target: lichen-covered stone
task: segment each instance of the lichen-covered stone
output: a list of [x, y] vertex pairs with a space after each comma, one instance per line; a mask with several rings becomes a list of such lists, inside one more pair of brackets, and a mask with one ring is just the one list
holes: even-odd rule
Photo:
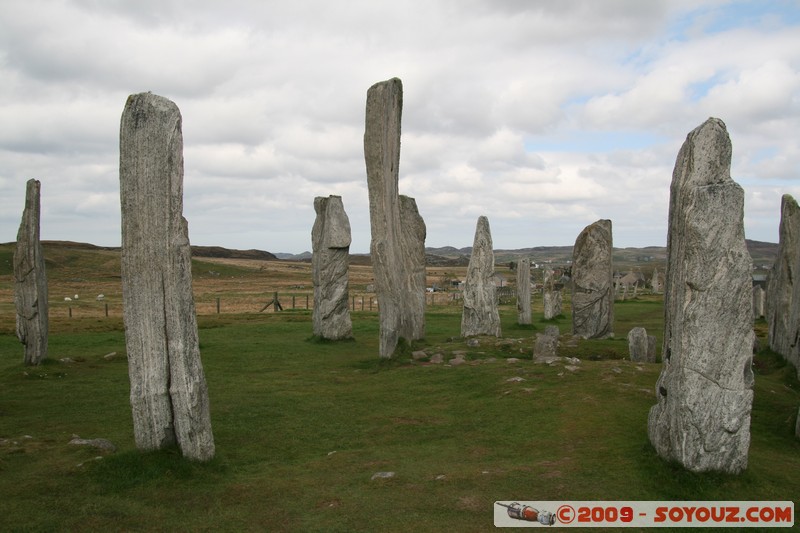
[[642, 327], [635, 327], [630, 330], [627, 336], [630, 360], [634, 362], [640, 362], [655, 363], [656, 359], [655, 346], [655, 338], [648, 335], [646, 329]]
[[562, 294], [560, 290], [551, 289], [545, 288], [543, 291], [543, 308], [544, 318], [547, 320], [553, 319], [557, 316], [562, 314]]
[[497, 337], [501, 337], [501, 328], [497, 303], [496, 287], [494, 279], [495, 267], [492, 238], [488, 218], [482, 215], [478, 219], [463, 294], [463, 307], [461, 327], [461, 337], [480, 335], [493, 335]]
[[16, 311], [16, 334], [24, 348], [23, 361], [25, 365], [38, 365], [47, 357], [48, 341], [48, 289], [44, 255], [40, 240], [40, 197], [41, 185], [39, 181], [32, 179], [27, 182], [25, 204], [18, 233], [13, 260], [14, 283], [14, 299]]
[[402, 81], [396, 78], [374, 84], [367, 92], [364, 149], [370, 204], [371, 242], [370, 250], [375, 280], [375, 289], [378, 302], [380, 328], [379, 353], [382, 358], [392, 357], [400, 337], [410, 341], [424, 337], [424, 316], [425, 296], [424, 257], [425, 225], [412, 198], [399, 195], [398, 190], [402, 97]]
[[314, 289], [314, 306], [312, 317], [314, 335], [325, 339], [336, 340], [352, 337], [352, 326], [348, 298], [348, 285], [349, 249], [351, 242], [351, 230], [349, 221], [340, 196], [315, 197], [314, 204], [316, 218], [312, 230], [312, 277]]
[[651, 408], [648, 421], [649, 438], [659, 455], [665, 459], [677, 461], [689, 470], [737, 473], [746, 469], [750, 437], [750, 417], [753, 395], [752, 348], [753, 344], [752, 263], [745, 244], [743, 224], [744, 190], [730, 178], [731, 144], [724, 122], [711, 118], [689, 134], [678, 155], [671, 185], [667, 251], [664, 336], [662, 352], [663, 368], [656, 385], [657, 404]]
[[529, 258], [523, 258], [518, 261], [516, 266], [517, 296], [517, 302], [518, 324], [525, 325], [529, 325], [532, 323], [531, 300], [530, 263]]
[[195, 309], [192, 292], [191, 256], [187, 221], [182, 217], [183, 194], [183, 148], [181, 115], [176, 105], [167, 99], [147, 92], [129, 96], [122, 115], [120, 131], [120, 181], [122, 232], [121, 266], [124, 316], [135, 440], [139, 449], [157, 449], [176, 443], [187, 458], [206, 461], [214, 456], [215, 448], [210, 419], [208, 392], [200, 357]]
[[766, 298], [768, 329], [768, 341], [770, 349], [782, 355], [789, 362], [795, 366], [800, 378], [800, 345], [797, 341], [800, 336], [800, 283], [796, 281], [800, 271], [800, 207], [791, 195], [784, 194], [781, 201], [781, 218], [779, 226], [779, 251], [769, 275]]
[[573, 250], [572, 279], [572, 314], [573, 334], [589, 339], [596, 338], [603, 338], [613, 335], [614, 311], [613, 307], [614, 297], [612, 257], [612, 224], [610, 220], [600, 220], [584, 228], [577, 238]]

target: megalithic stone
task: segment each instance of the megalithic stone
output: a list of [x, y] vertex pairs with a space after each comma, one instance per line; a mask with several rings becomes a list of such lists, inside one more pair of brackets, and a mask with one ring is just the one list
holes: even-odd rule
[[25, 365], [38, 365], [47, 357], [48, 341], [48, 285], [43, 251], [40, 240], [40, 197], [41, 185], [38, 180], [32, 179], [27, 182], [25, 204], [18, 233], [13, 261], [13, 268], [15, 281], [14, 290], [14, 298], [16, 310], [16, 333], [24, 348], [24, 357], [23, 361]]
[[545, 320], [549, 320], [554, 318], [562, 313], [562, 294], [560, 290], [547, 288], [543, 288], [543, 312]]
[[768, 341], [770, 349], [780, 354], [797, 369], [800, 377], [800, 346], [797, 341], [800, 335], [800, 283], [796, 279], [800, 270], [800, 206], [790, 194], [784, 194], [781, 201], [781, 217], [779, 227], [779, 247], [778, 254], [769, 275], [766, 298], [768, 329]]
[[312, 230], [312, 274], [314, 289], [314, 306], [312, 319], [314, 335], [325, 339], [336, 340], [352, 337], [352, 325], [349, 308], [348, 295], [348, 281], [349, 249], [351, 242], [351, 227], [340, 196], [315, 197], [314, 206], [317, 215]]
[[753, 395], [752, 349], [753, 345], [752, 262], [745, 244], [743, 221], [744, 190], [730, 177], [731, 143], [724, 122], [711, 118], [689, 133], [679, 152], [671, 182], [667, 250], [664, 335], [662, 353], [663, 367], [656, 385], [657, 404], [651, 408], [648, 421], [649, 438], [659, 455], [665, 459], [678, 461], [688, 470], [738, 473], [746, 469], [750, 437], [750, 417]]
[[525, 325], [529, 325], [532, 323], [531, 300], [530, 265], [530, 259], [523, 258], [518, 261], [516, 266], [517, 282], [517, 300], [518, 324]]
[[491, 233], [488, 219], [484, 216], [479, 216], [477, 223], [473, 246], [468, 267], [463, 296], [463, 307], [461, 327], [461, 337], [480, 335], [493, 335], [497, 337], [501, 337], [501, 327], [497, 304], [496, 288], [494, 279], [495, 269], [495, 263]]
[[399, 200], [403, 255], [405, 259], [403, 265], [407, 288], [401, 304], [405, 307], [402, 316], [402, 329], [405, 337], [411, 340], [417, 340], [425, 337], [426, 276], [425, 253], [426, 225], [418, 210], [415, 199], [401, 194]]
[[215, 448], [210, 419], [208, 391], [200, 357], [195, 309], [192, 292], [191, 258], [187, 221], [182, 217], [183, 194], [183, 156], [182, 119], [178, 107], [168, 99], [149, 93], [142, 93], [129, 96], [122, 114], [120, 132], [120, 179], [122, 234], [121, 260], [124, 320], [131, 389], [130, 393], [136, 445], [141, 449], [149, 450], [177, 444], [185, 457], [197, 460], [208, 460], [214, 456]]
[[572, 277], [572, 312], [573, 334], [586, 338], [604, 338], [613, 335], [614, 310], [613, 306], [614, 298], [612, 252], [612, 222], [608, 220], [599, 220], [583, 229], [577, 238], [573, 250]]
[[369, 193], [371, 232], [371, 253], [379, 311], [380, 330], [379, 353], [382, 358], [392, 357], [400, 337], [410, 341], [424, 337], [424, 303], [425, 299], [424, 262], [425, 227], [413, 199], [400, 196], [398, 190], [401, 120], [402, 108], [402, 81], [396, 78], [372, 85], [367, 93], [364, 148]]

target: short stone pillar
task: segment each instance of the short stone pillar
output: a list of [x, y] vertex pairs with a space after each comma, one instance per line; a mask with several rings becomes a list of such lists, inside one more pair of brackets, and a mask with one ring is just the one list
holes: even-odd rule
[[348, 283], [349, 249], [351, 242], [351, 230], [349, 221], [340, 196], [315, 197], [314, 206], [317, 215], [312, 230], [312, 278], [314, 289], [314, 306], [312, 314], [313, 332], [318, 337], [331, 340], [338, 340], [352, 337], [352, 324], [350, 315]]

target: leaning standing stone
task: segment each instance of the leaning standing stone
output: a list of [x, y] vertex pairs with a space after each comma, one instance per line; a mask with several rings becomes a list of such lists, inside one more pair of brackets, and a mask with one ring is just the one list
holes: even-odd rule
[[314, 206], [317, 215], [312, 230], [312, 274], [314, 289], [313, 330], [315, 335], [321, 338], [333, 340], [345, 339], [352, 336], [352, 325], [348, 302], [348, 279], [349, 249], [351, 241], [351, 227], [340, 196], [315, 197]]
[[572, 280], [572, 312], [573, 334], [586, 338], [604, 338], [613, 335], [614, 312], [613, 307], [614, 297], [612, 259], [612, 224], [610, 220], [599, 220], [585, 228], [577, 238], [573, 251]]
[[374, 271], [376, 295], [378, 300], [380, 329], [379, 353], [384, 359], [392, 356], [400, 338], [410, 341], [424, 337], [424, 311], [425, 299], [424, 254], [425, 226], [413, 199], [398, 194], [401, 117], [402, 111], [402, 81], [396, 78], [374, 84], [367, 93], [364, 147], [370, 206], [371, 240], [370, 252]]
[[208, 393], [200, 357], [195, 310], [192, 292], [191, 259], [187, 222], [182, 215], [183, 191], [183, 158], [182, 119], [177, 106], [167, 99], [147, 92], [129, 96], [122, 115], [120, 133], [120, 181], [122, 228], [122, 280], [124, 319], [131, 388], [130, 394], [136, 444], [141, 449], [149, 450], [177, 444], [187, 458], [207, 461], [214, 456], [215, 449], [210, 420]]
[[484, 216], [480, 216], [478, 220], [464, 288], [462, 321], [461, 326], [461, 337], [480, 335], [493, 335], [497, 337], [501, 337], [501, 328], [497, 303], [496, 289], [494, 281], [494, 256], [492, 239], [488, 219]]
[[14, 291], [14, 298], [16, 310], [16, 331], [18, 338], [24, 347], [24, 365], [38, 365], [47, 357], [48, 339], [48, 288], [44, 257], [40, 239], [40, 193], [41, 185], [38, 180], [31, 179], [27, 182], [25, 206], [17, 236], [16, 247], [13, 259], [13, 267], [15, 280]]
[[796, 368], [800, 377], [800, 346], [797, 341], [800, 336], [800, 283], [796, 280], [800, 267], [800, 207], [791, 195], [784, 194], [781, 201], [781, 217], [779, 227], [779, 247], [778, 254], [769, 275], [766, 298], [767, 305], [768, 339], [770, 349], [780, 354]]
[[518, 260], [517, 267], [517, 300], [518, 324], [524, 325], [528, 325], [532, 323], [531, 303], [530, 264], [530, 260], [526, 258]]
[[753, 343], [752, 262], [745, 244], [743, 221], [744, 190], [730, 178], [731, 144], [724, 122], [712, 117], [689, 134], [678, 155], [671, 185], [667, 251], [664, 338], [662, 353], [663, 369], [656, 385], [657, 403], [651, 408], [648, 421], [649, 439], [661, 457], [679, 462], [689, 470], [737, 473], [746, 469], [750, 436], [750, 417], [753, 395], [752, 349]]

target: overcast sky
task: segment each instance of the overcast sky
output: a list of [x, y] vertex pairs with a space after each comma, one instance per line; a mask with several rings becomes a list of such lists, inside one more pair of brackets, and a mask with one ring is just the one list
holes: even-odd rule
[[352, 226], [352, 252], [368, 252], [370, 234], [363, 144], [366, 92], [373, 83], [398, 76], [404, 85], [399, 192], [414, 197], [427, 226], [427, 246], [471, 246], [478, 215], [489, 217], [495, 249], [572, 244], [583, 227], [603, 217], [613, 220], [614, 246], [665, 246], [669, 184], [677, 153], [688, 132], [712, 115], [726, 122], [733, 144], [732, 176], [744, 189], [746, 238], [777, 242], [781, 194], [800, 195], [800, 2], [792, 1], [666, 0], [489, 0], [357, 1], [3, 0], [0, 4], [0, 243], [16, 240], [27, 178], [42, 180], [42, 239], [120, 245], [119, 121], [128, 94], [150, 91], [173, 100], [182, 112], [185, 162], [184, 207], [192, 244], [298, 253], [310, 249], [314, 196], [341, 195]]

